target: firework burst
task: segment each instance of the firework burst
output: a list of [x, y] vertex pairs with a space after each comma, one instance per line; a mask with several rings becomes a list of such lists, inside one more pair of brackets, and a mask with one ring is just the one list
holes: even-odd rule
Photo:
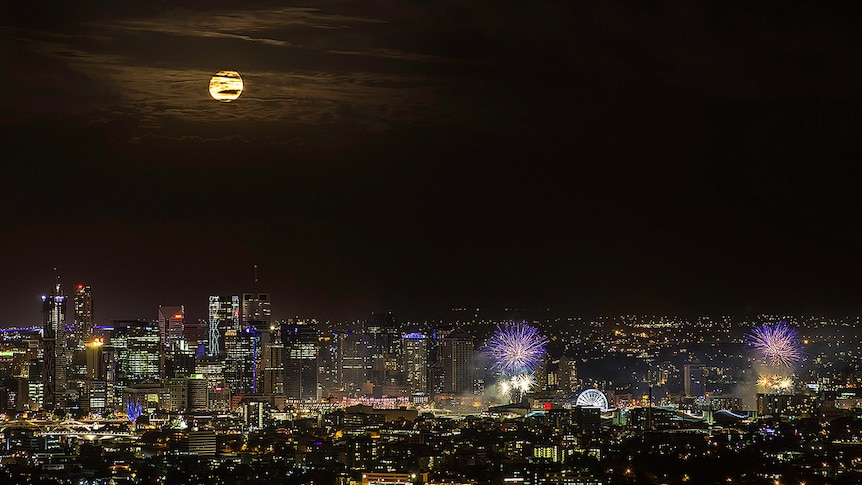
[[786, 391], [793, 387], [793, 380], [788, 377], [784, 377], [777, 375], [762, 375], [758, 378], [757, 385], [762, 388], [777, 391]]
[[488, 341], [484, 348], [491, 358], [493, 363], [493, 368], [505, 376], [515, 376], [533, 372], [540, 364], [546, 352], [547, 339], [540, 333], [538, 329], [524, 323], [512, 323], [498, 328]]
[[520, 374], [522, 375], [513, 376], [507, 379], [501, 380], [498, 385], [501, 393], [510, 396], [510, 399], [517, 398], [530, 390], [535, 384], [535, 378], [530, 374]]
[[802, 352], [799, 346], [799, 339], [797, 331], [788, 325], [786, 321], [782, 320], [775, 324], [764, 324], [755, 326], [750, 333], [746, 335], [746, 342], [754, 348], [760, 358], [773, 367], [781, 367], [792, 368], [802, 357]]

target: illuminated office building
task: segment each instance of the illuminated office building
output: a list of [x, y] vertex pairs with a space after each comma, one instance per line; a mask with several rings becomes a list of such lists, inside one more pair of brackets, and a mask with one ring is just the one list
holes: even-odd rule
[[337, 339], [336, 361], [338, 374], [336, 382], [338, 386], [353, 395], [360, 391], [367, 379], [370, 371], [366, 353], [367, 349], [366, 338], [362, 333], [344, 329], [333, 334], [333, 339]]
[[207, 354], [211, 357], [224, 357], [226, 352], [225, 345], [225, 335], [226, 331], [231, 330], [237, 331], [240, 327], [240, 311], [241, 309], [239, 296], [210, 296], [208, 310], [208, 337]]
[[186, 377], [195, 373], [196, 349], [192, 347], [184, 340], [179, 340], [168, 350], [164, 362], [165, 378], [171, 378]]
[[94, 323], [93, 302], [92, 291], [90, 285], [78, 284], [73, 296], [74, 318], [74, 335], [77, 346], [80, 347], [92, 338]]
[[288, 399], [305, 400], [317, 400], [318, 396], [317, 367], [317, 357], [318, 335], [315, 326], [303, 323], [286, 323], [281, 326], [281, 337], [284, 348], [284, 366], [285, 370], [284, 387], [285, 394]]
[[284, 346], [279, 336], [278, 340], [272, 340], [263, 344], [263, 349], [261, 361], [262, 372], [258, 373], [263, 377], [257, 389], [265, 394], [273, 394], [280, 395], [284, 394]]
[[268, 328], [271, 322], [271, 302], [269, 293], [250, 292], [252, 293], [242, 293], [241, 314], [241, 321], [244, 327], [253, 324], [257, 326], [264, 324]]
[[173, 348], [176, 343], [183, 339], [185, 314], [183, 305], [159, 305], [158, 320], [160, 333], [161, 345], [163, 349], [168, 349]]
[[[271, 302], [269, 293], [255, 292], [243, 293], [241, 299], [240, 324], [242, 329], [251, 334], [255, 341], [253, 345], [253, 360], [252, 364], [255, 381], [253, 387], [256, 392], [262, 391], [264, 387], [263, 381], [267, 374], [263, 370], [263, 351], [265, 344], [273, 342], [275, 332], [271, 322]], [[255, 286], [257, 286], [257, 277], [256, 273], [257, 267], [255, 267]]]
[[80, 407], [83, 413], [101, 413], [108, 407], [107, 382], [107, 366], [104, 340], [100, 338], [95, 338], [85, 344], [84, 352], [86, 364], [86, 370], [81, 388]]
[[208, 409], [210, 388], [208, 387], [208, 383], [202, 374], [194, 374], [188, 377], [188, 410], [193, 412], [204, 411]]
[[111, 332], [110, 343], [113, 359], [112, 365], [114, 373], [114, 403], [122, 405], [120, 401], [124, 392], [128, 387], [139, 384], [157, 384], [161, 382], [162, 370], [161, 366], [162, 362], [160, 357], [161, 343], [159, 328], [158, 324], [137, 320], [135, 321], [115, 321], [113, 331]]
[[106, 365], [104, 351], [104, 340], [100, 338], [96, 338], [86, 344], [86, 379], [91, 380], [106, 380]]
[[401, 341], [402, 347], [402, 357], [403, 361], [402, 368], [405, 384], [409, 387], [411, 394], [416, 395], [428, 394], [428, 357], [429, 339], [427, 335], [416, 332], [402, 335]]
[[225, 343], [226, 355], [224, 363], [224, 377], [232, 395], [257, 393], [256, 357], [259, 353], [257, 346], [259, 342], [259, 336], [254, 328], [246, 328], [240, 331], [230, 329], [225, 332]]
[[318, 335], [318, 356], [317, 360], [318, 372], [318, 387], [328, 395], [332, 390], [339, 391], [341, 386], [338, 383], [338, 345], [337, 332], [323, 332]]
[[54, 409], [66, 388], [66, 371], [69, 364], [69, 359], [65, 352], [66, 330], [66, 297], [63, 293], [58, 276], [56, 285], [51, 294], [46, 296], [42, 296], [43, 334], [42, 338], [43, 346], [43, 395], [42, 399], [43, 407], [47, 409]]
[[558, 386], [563, 390], [569, 392], [576, 390], [580, 387], [578, 381], [578, 377], [576, 364], [576, 360], [564, 355], [559, 359], [559, 381]]
[[188, 389], [189, 379], [186, 377], [179, 377], [175, 378], [167, 378], [165, 383], [170, 396], [167, 408], [169, 411], [180, 412], [185, 412], [188, 407]]
[[397, 320], [392, 313], [372, 313], [365, 326], [366, 346], [366, 357], [371, 374], [367, 376], [374, 386], [391, 385], [398, 385], [402, 383], [401, 374], [401, 349], [400, 338], [401, 334]]
[[465, 332], [456, 330], [443, 338], [440, 348], [439, 360], [442, 380], [442, 387], [441, 392], [455, 395], [473, 392], [474, 343], [472, 336]]
[[209, 393], [208, 381], [200, 374], [192, 374], [185, 377], [179, 377], [167, 379], [167, 385], [170, 395], [169, 409], [176, 411], [187, 411], [198, 412], [207, 410]]

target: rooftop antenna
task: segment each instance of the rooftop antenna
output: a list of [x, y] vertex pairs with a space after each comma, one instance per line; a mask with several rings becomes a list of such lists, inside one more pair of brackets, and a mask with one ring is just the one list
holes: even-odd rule
[[60, 275], [58, 271], [57, 267], [54, 267], [54, 270], [56, 278], [55, 294], [58, 295], [60, 294]]
[[253, 267], [254, 273], [254, 289], [255, 295], [258, 291], [258, 280], [259, 282], [258, 273], [258, 265], [254, 263]]

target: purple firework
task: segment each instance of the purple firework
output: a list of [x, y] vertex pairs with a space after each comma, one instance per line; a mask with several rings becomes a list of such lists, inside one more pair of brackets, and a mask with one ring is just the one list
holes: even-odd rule
[[546, 345], [548, 341], [536, 328], [524, 323], [513, 323], [498, 327], [491, 337], [484, 349], [490, 356], [493, 362], [493, 368], [497, 369], [503, 374], [513, 376], [534, 371], [539, 365], [546, 352]]
[[798, 332], [783, 320], [775, 324], [763, 324], [755, 326], [750, 333], [745, 335], [747, 343], [753, 347], [761, 358], [774, 367], [791, 367], [802, 358], [802, 352], [799, 346]]

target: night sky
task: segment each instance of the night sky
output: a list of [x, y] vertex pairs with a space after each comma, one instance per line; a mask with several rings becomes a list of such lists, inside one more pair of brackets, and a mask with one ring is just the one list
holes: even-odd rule
[[[563, 314], [862, 313], [860, 163], [862, 64], [857, 18], [822, 2], [718, 1], [707, 6], [678, 1], [388, 1], [242, 2], [185, 0], [172, 2], [70, 2], [61, 8], [20, 2], [0, 15], [0, 148], [3, 170], [0, 204], [0, 326], [40, 322], [40, 295], [50, 291], [56, 266], [67, 289], [81, 281], [93, 287], [97, 320], [157, 317], [158, 304], [184, 304], [190, 319], [204, 318], [207, 294], [233, 294], [253, 289], [253, 264], [259, 265], [260, 289], [272, 293], [274, 318], [362, 319], [372, 311], [394, 311], [403, 319], [435, 318], [452, 307], [542, 309]], [[224, 68], [241, 73], [246, 89], [236, 102], [218, 103], [206, 93], [210, 77]]]

